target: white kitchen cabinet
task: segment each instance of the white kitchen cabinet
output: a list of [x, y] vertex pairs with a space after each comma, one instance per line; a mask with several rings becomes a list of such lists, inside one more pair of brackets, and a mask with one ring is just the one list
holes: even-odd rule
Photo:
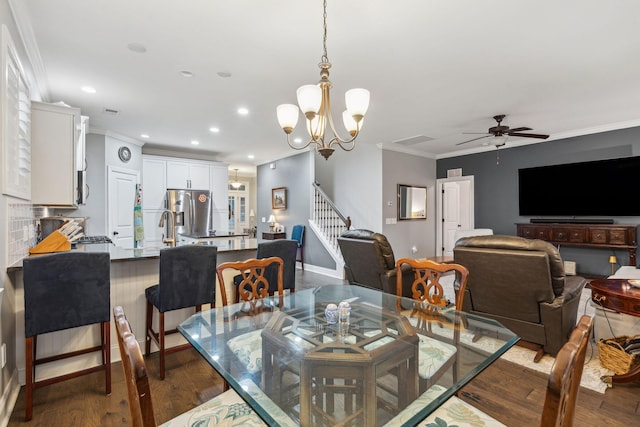
[[164, 209], [165, 205], [164, 202], [167, 185], [167, 176], [166, 171], [167, 161], [145, 157], [142, 161], [142, 206], [144, 211], [149, 209], [156, 210]]
[[224, 165], [215, 165], [211, 166], [211, 182], [209, 187], [212, 192], [213, 210], [223, 210], [227, 211], [228, 207], [228, 170], [227, 166], [223, 164]]
[[33, 101], [31, 105], [31, 122], [32, 204], [37, 205], [68, 207], [77, 207], [77, 198], [78, 170], [83, 168], [76, 165], [76, 151], [79, 146], [77, 139], [81, 134], [80, 130], [81, 120], [80, 109], [61, 105], [41, 103]]
[[185, 161], [167, 161], [167, 188], [178, 188], [182, 189], [187, 188], [203, 190], [208, 190], [210, 183], [210, 164], [205, 162]]

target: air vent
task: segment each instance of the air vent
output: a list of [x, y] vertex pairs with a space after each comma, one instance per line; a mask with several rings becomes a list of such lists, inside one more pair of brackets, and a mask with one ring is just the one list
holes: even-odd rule
[[113, 115], [117, 115], [119, 114], [119, 110], [114, 109], [105, 107], [103, 110], [103, 113], [106, 114]]
[[423, 135], [419, 135], [415, 136], [399, 140], [393, 141], [393, 143], [406, 146], [410, 146], [425, 142], [431, 141], [435, 138], [428, 137]]

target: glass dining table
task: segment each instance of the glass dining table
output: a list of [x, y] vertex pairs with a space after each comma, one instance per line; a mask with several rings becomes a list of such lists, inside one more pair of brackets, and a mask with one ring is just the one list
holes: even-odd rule
[[[196, 313], [178, 326], [179, 330], [207, 361], [269, 426], [412, 426], [422, 420], [517, 342], [519, 337], [496, 321], [460, 312], [451, 307], [424, 306], [412, 300], [355, 285], [328, 285], [264, 299], [255, 303], [243, 302]], [[339, 319], [326, 311], [330, 304], [345, 306]]]

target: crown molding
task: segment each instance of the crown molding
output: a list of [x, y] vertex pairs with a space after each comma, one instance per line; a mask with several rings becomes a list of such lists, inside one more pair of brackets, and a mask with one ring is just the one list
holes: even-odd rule
[[41, 97], [44, 100], [49, 101], [49, 94], [48, 81], [43, 61], [42, 60], [28, 12], [28, 8], [25, 1], [21, 0], [8, 0], [9, 5], [20, 37], [28, 59], [31, 65], [32, 72]]

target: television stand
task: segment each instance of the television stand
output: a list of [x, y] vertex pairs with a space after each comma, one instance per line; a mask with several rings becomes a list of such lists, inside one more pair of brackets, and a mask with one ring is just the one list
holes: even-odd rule
[[545, 224], [549, 223], [566, 224], [613, 224], [615, 220], [611, 219], [575, 219], [566, 218], [568, 219], [548, 218], [532, 218], [529, 223], [535, 224], [540, 223]]
[[521, 237], [544, 240], [556, 245], [560, 245], [575, 247], [609, 249], [622, 249], [629, 251], [629, 265], [636, 266], [636, 233], [637, 225], [610, 224], [592, 223], [588, 224], [580, 223], [517, 223], [517, 235]]

